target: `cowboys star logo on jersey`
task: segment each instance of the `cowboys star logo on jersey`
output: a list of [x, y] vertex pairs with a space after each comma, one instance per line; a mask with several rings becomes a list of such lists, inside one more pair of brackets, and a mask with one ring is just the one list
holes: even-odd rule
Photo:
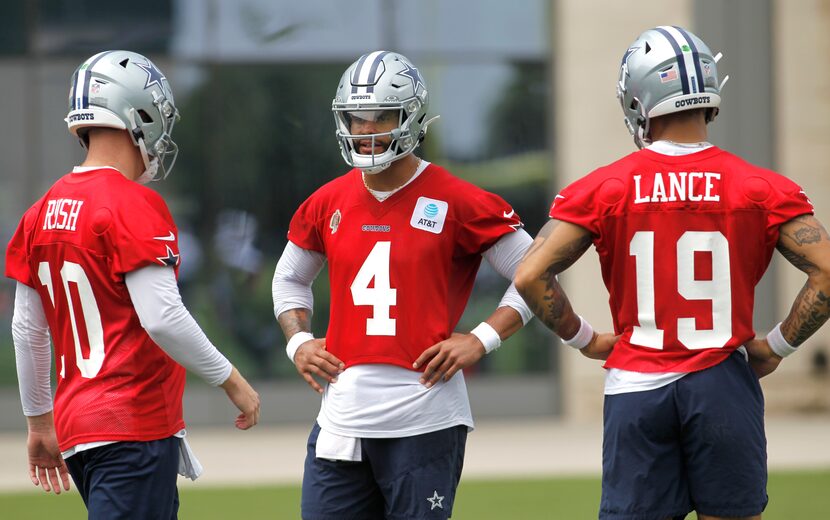
[[169, 245], [166, 245], [166, 255], [156, 258], [162, 265], [174, 267], [178, 265], [180, 260], [180, 255], [173, 252]]

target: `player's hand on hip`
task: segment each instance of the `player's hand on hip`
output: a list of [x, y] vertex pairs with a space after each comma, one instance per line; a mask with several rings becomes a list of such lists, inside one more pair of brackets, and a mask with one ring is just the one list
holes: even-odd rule
[[[59, 449], [53, 425], [43, 428], [32, 429], [31, 422], [27, 441], [30, 480], [36, 486], [40, 486], [46, 492], [54, 491], [57, 495], [61, 493], [61, 485], [67, 492], [70, 488], [70, 478], [68, 469]], [[51, 413], [49, 413], [50, 419], [51, 423]]]
[[421, 354], [413, 364], [413, 368], [418, 369], [426, 364], [424, 372], [419, 382], [429, 388], [442, 379], [447, 382], [459, 371], [479, 361], [485, 354], [484, 346], [478, 338], [472, 334], [453, 333], [451, 337], [428, 348]]
[[782, 358], [773, 352], [765, 338], [759, 338], [751, 340], [744, 344], [749, 357], [749, 364], [758, 377], [761, 378], [775, 371], [782, 360]]
[[612, 333], [595, 333], [590, 343], [585, 347], [579, 350], [583, 355], [591, 359], [604, 360], [608, 358], [620, 336]]
[[241, 374], [236, 367], [233, 367], [230, 377], [221, 385], [232, 402], [241, 412], [235, 420], [236, 427], [243, 430], [247, 430], [258, 423], [260, 414], [260, 399], [258, 394]]
[[314, 390], [319, 393], [323, 393], [323, 389], [313, 376], [315, 375], [330, 383], [336, 383], [337, 377], [345, 368], [345, 364], [335, 356], [326, 350], [326, 342], [325, 338], [316, 338], [308, 341], [300, 345], [295, 354], [294, 360], [297, 371]]

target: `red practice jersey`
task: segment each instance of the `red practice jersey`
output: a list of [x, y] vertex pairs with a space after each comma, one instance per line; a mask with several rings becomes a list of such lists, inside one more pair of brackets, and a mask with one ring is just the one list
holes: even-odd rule
[[56, 431], [61, 451], [80, 443], [127, 440], [142, 441], [168, 437], [183, 428], [182, 405], [185, 371], [154, 343], [140, 324], [124, 281], [125, 273], [150, 265], [178, 267], [177, 231], [166, 205], [156, 192], [127, 179], [112, 168], [65, 175], [25, 214], [7, 249], [6, 275], [38, 290], [53, 339], [58, 377], [54, 406]]
[[600, 259], [603, 278], [610, 295], [609, 301], [616, 334], [622, 334], [605, 366], [640, 372], [693, 372], [716, 365], [742, 344], [755, 337], [752, 323], [755, 287], [767, 268], [779, 236], [779, 226], [797, 216], [814, 213], [812, 205], [800, 187], [782, 175], [754, 166], [715, 146], [686, 156], [668, 156], [644, 149], [597, 170], [567, 187], [557, 195], [549, 213], [552, 218], [576, 224], [590, 231]]
[[522, 224], [514, 211], [502, 198], [459, 179], [437, 165], [429, 165], [416, 179], [383, 202], [376, 201], [363, 184], [361, 170], [355, 169], [323, 186], [301, 205], [291, 222], [287, 238], [299, 247], [323, 253], [328, 259], [330, 290], [330, 318], [327, 335], [327, 349], [349, 366], [370, 363], [390, 364], [412, 369], [412, 364], [425, 349], [450, 336], [466, 306], [483, 253], [502, 236], [519, 228]]

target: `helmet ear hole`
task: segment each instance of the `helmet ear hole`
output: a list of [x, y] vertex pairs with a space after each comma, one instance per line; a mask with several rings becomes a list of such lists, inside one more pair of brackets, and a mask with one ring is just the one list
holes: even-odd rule
[[126, 69], [129, 62], [129, 58], [126, 58], [119, 62], [119, 65]]
[[140, 117], [142, 122], [145, 123], [152, 123], [153, 121], [152, 117], [144, 110], [138, 110], [138, 114]]

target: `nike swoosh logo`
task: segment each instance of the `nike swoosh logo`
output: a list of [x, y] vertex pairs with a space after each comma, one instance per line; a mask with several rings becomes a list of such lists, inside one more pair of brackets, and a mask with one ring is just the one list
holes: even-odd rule
[[511, 218], [514, 214], [515, 211], [512, 208], [511, 210], [508, 214], [508, 212], [503, 212], [504, 219], [505, 218]]
[[153, 238], [157, 240], [166, 241], [173, 241], [175, 240], [175, 236], [173, 232], [171, 231], [170, 231], [168, 236], [154, 237]]

